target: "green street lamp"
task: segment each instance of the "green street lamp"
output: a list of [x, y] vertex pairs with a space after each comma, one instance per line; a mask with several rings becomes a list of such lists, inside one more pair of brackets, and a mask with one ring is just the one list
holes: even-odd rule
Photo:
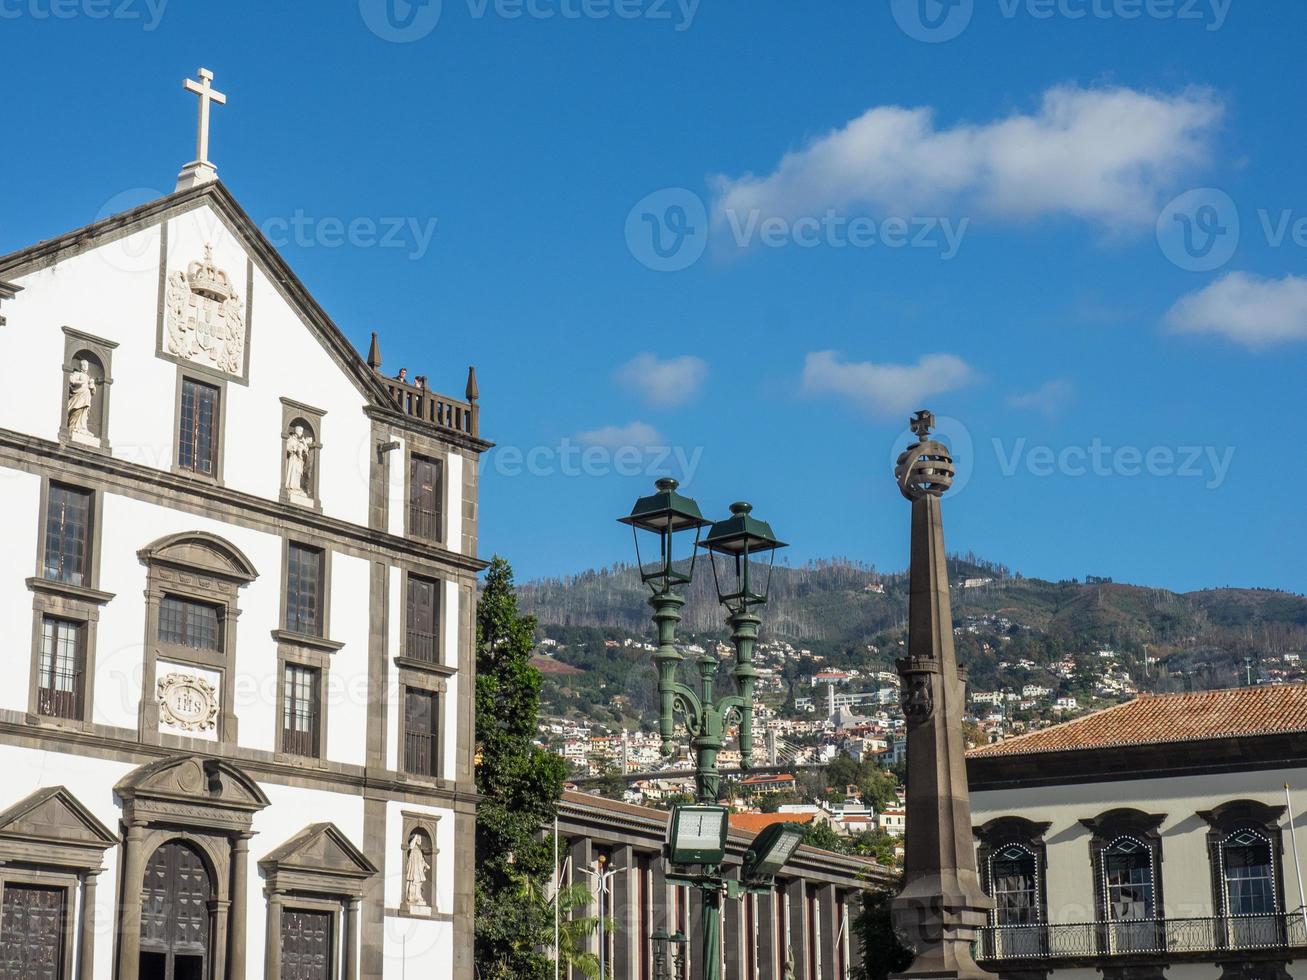
[[662, 928], [653, 933], [650, 937], [654, 945], [653, 951], [655, 980], [681, 980], [682, 970], [683, 949], [688, 942], [687, 937], [679, 931], [670, 935]]
[[[750, 610], [766, 603], [776, 551], [787, 546], [775, 537], [769, 524], [752, 516], [752, 506], [744, 501], [731, 505], [731, 517], [713, 525], [702, 544], [710, 555], [719, 602], [726, 608], [736, 654], [736, 665], [732, 673], [740, 696], [722, 701], [723, 714], [734, 711], [740, 720], [739, 739], [742, 771], [752, 767], [752, 721], [755, 683], [758, 673], [752, 661], [761, 619]], [[762, 592], [756, 592], [752, 564], [758, 556], [767, 556], [766, 581]], [[719, 571], [719, 556], [726, 568]]]
[[[639, 499], [629, 516], [619, 520], [632, 527], [642, 581], [650, 587], [659, 644], [653, 658], [659, 675], [660, 733], [664, 757], [675, 749], [675, 714], [682, 714], [695, 758], [697, 805], [675, 808], [669, 825], [668, 852], [670, 862], [684, 870], [667, 879], [702, 890], [703, 980], [719, 980], [721, 971], [720, 942], [721, 905], [728, 886], [722, 875], [728, 812], [719, 805], [721, 778], [717, 763], [727, 727], [738, 719], [742, 769], [752, 766], [752, 722], [754, 689], [757, 673], [752, 661], [761, 619], [751, 610], [766, 603], [775, 550], [786, 546], [776, 538], [768, 524], [753, 517], [751, 504], [733, 503], [730, 517], [713, 525], [701, 542], [701, 530], [708, 525], [694, 501], [678, 493], [675, 480], [661, 479], [653, 495]], [[727, 609], [737, 661], [732, 674], [738, 694], [717, 700], [714, 685], [720, 664], [714, 649], [698, 656], [698, 691], [678, 681], [677, 671], [684, 658], [675, 647], [675, 631], [685, 599], [679, 590], [691, 582], [699, 546], [709, 552], [719, 602]], [[673, 546], [676, 535], [694, 530], [695, 543], [686, 572], [677, 569]], [[659, 561], [647, 570], [640, 548], [640, 531], [657, 536]], [[754, 564], [759, 557], [767, 558], [766, 584], [757, 592]]]
[[745, 888], [768, 888], [772, 885], [775, 875], [787, 864], [804, 840], [807, 833], [807, 828], [799, 823], [772, 824], [757, 835], [745, 856], [742, 877]]
[[[675, 632], [685, 600], [678, 589], [688, 585], [692, 578], [700, 531], [711, 523], [704, 519], [696, 502], [677, 492], [678, 481], [665, 477], [657, 481], [655, 494], [638, 499], [629, 516], [618, 521], [631, 527], [642, 581], [651, 589], [650, 603], [658, 637], [658, 648], [653, 657], [659, 676], [660, 710], [660, 732], [663, 756], [671, 756], [675, 750], [674, 706], [677, 692], [676, 673], [683, 657], [675, 647]], [[673, 547], [677, 536], [694, 530], [696, 543], [690, 551], [688, 571], [677, 571]], [[657, 537], [659, 557], [651, 571], [647, 570], [641, 553], [640, 532]]]

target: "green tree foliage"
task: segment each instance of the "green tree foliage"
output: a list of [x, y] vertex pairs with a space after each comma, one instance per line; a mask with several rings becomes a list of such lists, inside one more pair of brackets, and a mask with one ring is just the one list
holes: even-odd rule
[[[534, 905], [538, 916], [548, 920], [552, 924], [556, 919], [558, 927], [558, 957], [564, 975], [569, 968], [589, 980], [600, 980], [600, 967], [598, 955], [589, 949], [591, 937], [601, 929], [607, 936], [615, 933], [615, 923], [612, 919], [580, 914], [596, 904], [595, 897], [586, 885], [581, 883], [563, 887], [551, 898], [550, 889], [533, 882], [526, 882], [523, 893]], [[552, 931], [548, 938], [549, 949], [555, 945]], [[611, 970], [606, 970], [607, 975], [606, 980], [612, 976]]]
[[910, 966], [914, 955], [893, 926], [891, 908], [892, 900], [898, 890], [897, 886], [864, 893], [861, 910], [855, 920], [853, 938], [861, 945], [863, 962], [861, 969], [855, 976], [855, 980], [886, 980], [891, 975], [900, 973]]
[[519, 614], [511, 566], [498, 556], [492, 560], [477, 610], [477, 745], [476, 788], [482, 796], [476, 827], [476, 892], [475, 959], [480, 980], [531, 980], [552, 977], [551, 958], [540, 950], [552, 946], [553, 912], [534, 898], [533, 890], [553, 880], [553, 839], [538, 832], [553, 820], [565, 777], [564, 760], [533, 744], [540, 701], [541, 677], [531, 664], [535, 619]]
[[883, 830], [873, 830], [855, 833], [847, 836], [841, 835], [825, 824], [810, 826], [804, 844], [832, 852], [872, 858], [884, 867], [895, 867], [898, 862], [895, 850], [901, 839]]

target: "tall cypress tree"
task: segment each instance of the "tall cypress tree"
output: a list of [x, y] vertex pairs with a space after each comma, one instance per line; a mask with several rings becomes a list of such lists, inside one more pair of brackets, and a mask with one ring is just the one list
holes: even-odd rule
[[566, 774], [563, 759], [533, 744], [540, 702], [541, 676], [531, 664], [536, 620], [519, 613], [511, 566], [497, 555], [490, 564], [477, 610], [477, 746], [476, 787], [481, 796], [476, 831], [476, 892], [475, 959], [480, 980], [529, 980], [552, 977], [551, 959], [540, 950], [552, 944], [552, 912], [539, 898], [554, 874], [552, 837], [540, 832], [553, 821]]

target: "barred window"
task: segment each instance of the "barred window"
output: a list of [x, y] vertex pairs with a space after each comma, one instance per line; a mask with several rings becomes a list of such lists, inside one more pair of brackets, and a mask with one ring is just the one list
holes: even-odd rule
[[52, 483], [49, 489], [45, 532], [44, 575], [46, 579], [77, 586], [89, 586], [92, 492]]
[[406, 652], [409, 657], [433, 664], [440, 662], [437, 634], [438, 616], [438, 583], [434, 580], [410, 574], [407, 589], [407, 621]]
[[421, 690], [405, 689], [405, 726], [404, 757], [405, 771], [412, 774], [433, 777], [439, 774], [439, 762], [437, 757], [438, 739], [438, 697], [436, 693]]
[[289, 663], [285, 667], [283, 683], [283, 729], [282, 748], [285, 753], [304, 756], [316, 756], [318, 752], [319, 736], [318, 669]]
[[179, 468], [210, 476], [214, 475], [218, 446], [218, 413], [219, 389], [184, 377], [182, 384], [177, 459]]
[[222, 651], [222, 607], [190, 599], [165, 595], [160, 603], [159, 622], [159, 641], [197, 649]]
[[323, 598], [323, 584], [322, 577], [323, 551], [319, 549], [292, 543], [288, 549], [286, 612], [285, 628], [290, 631], [313, 636], [321, 636], [323, 632], [322, 610]]
[[42, 715], [79, 720], [82, 715], [82, 698], [85, 652], [85, 627], [83, 623], [45, 616], [42, 621], [42, 634], [38, 684], [38, 713]]
[[440, 541], [442, 534], [441, 498], [442, 494], [442, 462], [414, 454], [410, 457], [409, 482], [409, 531], [413, 536], [432, 541]]

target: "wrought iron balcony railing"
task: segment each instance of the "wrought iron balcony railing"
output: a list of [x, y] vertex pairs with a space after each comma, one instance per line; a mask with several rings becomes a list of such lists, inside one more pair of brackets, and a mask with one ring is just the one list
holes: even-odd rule
[[1126, 920], [1065, 924], [1037, 924], [983, 927], [976, 948], [977, 959], [984, 961], [1096, 958], [1138, 955], [1195, 954], [1307, 947], [1307, 921], [1300, 912], [1285, 914], [1142, 920]]

